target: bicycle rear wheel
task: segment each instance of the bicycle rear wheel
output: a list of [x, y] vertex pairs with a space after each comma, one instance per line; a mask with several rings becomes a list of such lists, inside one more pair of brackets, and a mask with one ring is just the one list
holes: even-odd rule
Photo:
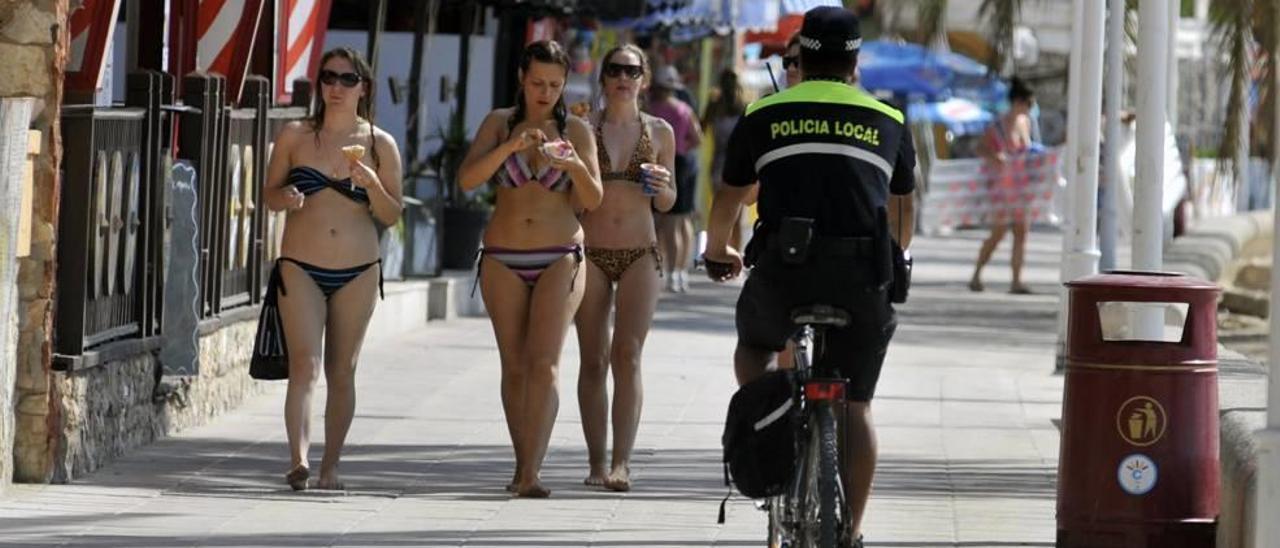
[[838, 439], [836, 429], [836, 422], [831, 402], [823, 401], [813, 404], [813, 418], [816, 427], [814, 431], [817, 439], [817, 469], [816, 480], [818, 495], [818, 546], [825, 548], [835, 548], [840, 537], [843, 514], [839, 506], [843, 504], [838, 463]]

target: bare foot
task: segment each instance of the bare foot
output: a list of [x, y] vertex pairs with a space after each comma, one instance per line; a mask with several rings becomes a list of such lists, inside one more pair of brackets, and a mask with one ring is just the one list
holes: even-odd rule
[[330, 490], [345, 490], [345, 486], [338, 476], [336, 471], [326, 472], [322, 470], [320, 477], [315, 486], [317, 489]]
[[521, 483], [521, 478], [518, 469], [513, 475], [513, 477], [509, 483], [504, 486], [504, 489], [508, 492], [515, 493], [517, 490], [517, 486]]
[[1010, 294], [1019, 295], [1029, 295], [1033, 293], [1030, 287], [1022, 283], [1018, 283], [1011, 286], [1010, 290]]
[[974, 292], [981, 292], [985, 289], [983, 284], [977, 277], [971, 279], [968, 285], [969, 289]]
[[517, 486], [515, 492], [516, 496], [524, 498], [546, 498], [550, 496], [551, 491], [536, 480], [530, 483]]
[[584, 484], [588, 486], [603, 486], [607, 480], [607, 472], [603, 466], [592, 465], [588, 476], [584, 480]]
[[285, 476], [286, 483], [295, 491], [299, 491], [306, 490], [308, 486], [309, 470], [305, 465], [299, 464], [292, 468]]
[[630, 470], [628, 465], [616, 466], [605, 481], [604, 486], [608, 489], [613, 491], [622, 492], [630, 491], [631, 487]]

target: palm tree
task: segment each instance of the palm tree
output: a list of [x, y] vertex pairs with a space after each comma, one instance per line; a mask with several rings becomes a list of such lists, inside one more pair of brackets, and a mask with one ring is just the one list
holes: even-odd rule
[[[986, 60], [988, 66], [993, 73], [999, 73], [1003, 68], [1012, 54], [1014, 29], [1020, 18], [1023, 0], [982, 0], [978, 11], [979, 17], [985, 21], [989, 40], [992, 45], [990, 54]], [[949, 0], [915, 0], [917, 12], [917, 30], [920, 41], [927, 45], [933, 44], [945, 35], [945, 16], [948, 6]]]
[[992, 51], [987, 61], [988, 66], [993, 73], [1000, 73], [1012, 54], [1014, 29], [1021, 17], [1023, 0], [982, 0], [979, 9], [979, 17], [985, 19], [990, 42], [992, 43]]
[[[1241, 186], [1247, 175], [1247, 163], [1250, 151], [1250, 142], [1268, 142], [1267, 153], [1272, 165], [1273, 177], [1280, 177], [1280, 116], [1277, 107], [1277, 95], [1280, 91], [1277, 58], [1280, 54], [1280, 29], [1276, 28], [1275, 21], [1280, 20], [1280, 0], [1214, 0], [1211, 5], [1210, 16], [1214, 35], [1227, 62], [1226, 71], [1230, 84], [1230, 94], [1227, 107], [1227, 121], [1219, 153], [1224, 171], [1230, 169]], [[1262, 102], [1256, 126], [1250, 128], [1249, 88], [1258, 67], [1262, 77], [1257, 80], [1258, 95]]]
[[1219, 154], [1222, 160], [1222, 171], [1233, 170], [1238, 190], [1247, 177], [1248, 145], [1248, 89], [1252, 75], [1253, 55], [1252, 48], [1254, 41], [1252, 25], [1249, 20], [1253, 13], [1255, 0], [1215, 0], [1211, 9], [1213, 32], [1227, 60], [1225, 71], [1228, 78], [1230, 90], [1227, 108], [1227, 118]]
[[1270, 157], [1272, 178], [1280, 185], [1280, 30], [1275, 22], [1280, 20], [1280, 0], [1259, 0], [1258, 21], [1271, 22], [1257, 26], [1256, 34], [1264, 56], [1263, 75], [1260, 86], [1266, 91], [1259, 117], [1262, 122], [1258, 126], [1259, 133], [1266, 129], [1266, 121], [1271, 120], [1271, 126], [1265, 136], [1270, 144], [1268, 151]]
[[917, 0], [917, 32], [921, 43], [927, 46], [935, 44], [940, 39], [945, 36], [945, 16], [949, 0]]

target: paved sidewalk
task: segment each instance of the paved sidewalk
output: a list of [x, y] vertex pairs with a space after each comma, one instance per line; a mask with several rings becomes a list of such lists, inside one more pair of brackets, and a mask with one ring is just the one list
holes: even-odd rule
[[[727, 402], [735, 387], [731, 369], [733, 288], [698, 282], [690, 295], [665, 298], [646, 353], [644, 414], [634, 466], [635, 490], [618, 495], [582, 486], [586, 465], [575, 394], [577, 354], [571, 335], [561, 375], [561, 411], [543, 477], [554, 493], [549, 500], [513, 499], [502, 490], [513, 465], [498, 399], [496, 350], [487, 320], [467, 318], [399, 336], [365, 350], [358, 382], [359, 404], [343, 467], [349, 493], [290, 492], [281, 480], [287, 461], [282, 422], [283, 384], [208, 425], [144, 448], [71, 485], [15, 486], [0, 496], [0, 546], [62, 545], [83, 546], [604, 546], [623, 547], [762, 546], [764, 518], [748, 499], [732, 498], [725, 526], [714, 522], [723, 495], [719, 440]], [[964, 287], [981, 234], [964, 233], [949, 238], [918, 240], [916, 284], [891, 350], [874, 407], [880, 434], [882, 462], [866, 526], [868, 546], [1051, 546], [1054, 535], [1054, 490], [1059, 435], [1051, 421], [1059, 415], [1062, 381], [1052, 375], [1059, 238], [1036, 233], [1030, 241], [1027, 278], [1041, 294], [1023, 297], [1008, 296], [1007, 246], [989, 270], [987, 293], [973, 294]]]

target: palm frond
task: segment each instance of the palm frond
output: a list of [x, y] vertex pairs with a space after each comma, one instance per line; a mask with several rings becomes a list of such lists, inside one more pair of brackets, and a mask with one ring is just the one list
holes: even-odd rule
[[1256, 16], [1253, 20], [1260, 23], [1253, 28], [1263, 56], [1263, 65], [1262, 76], [1258, 84], [1263, 101], [1259, 110], [1258, 143], [1267, 143], [1266, 154], [1273, 167], [1280, 161], [1280, 84], [1277, 79], [1280, 68], [1280, 26], [1274, 22], [1280, 21], [1280, 0], [1255, 0]]
[[1138, 39], [1138, 18], [1139, 0], [1125, 0], [1125, 25], [1124, 23], [1126, 42], [1126, 50], [1136, 50]]
[[921, 43], [927, 47], [933, 44], [939, 36], [945, 33], [945, 15], [947, 8], [948, 0], [917, 0], [918, 37]]
[[991, 54], [987, 60], [987, 65], [993, 72], [998, 73], [1002, 70], [1008, 58], [1012, 55], [1014, 29], [1020, 18], [1023, 0], [982, 0], [979, 9], [979, 17], [985, 20], [989, 39], [993, 46]]
[[1247, 92], [1250, 81], [1251, 45], [1254, 40], [1251, 21], [1255, 0], [1215, 0], [1211, 7], [1210, 17], [1214, 36], [1227, 60], [1224, 72], [1230, 83], [1230, 89], [1224, 133], [1219, 149], [1222, 171], [1238, 172], [1243, 166], [1238, 165], [1236, 153], [1248, 129], [1247, 102]]

